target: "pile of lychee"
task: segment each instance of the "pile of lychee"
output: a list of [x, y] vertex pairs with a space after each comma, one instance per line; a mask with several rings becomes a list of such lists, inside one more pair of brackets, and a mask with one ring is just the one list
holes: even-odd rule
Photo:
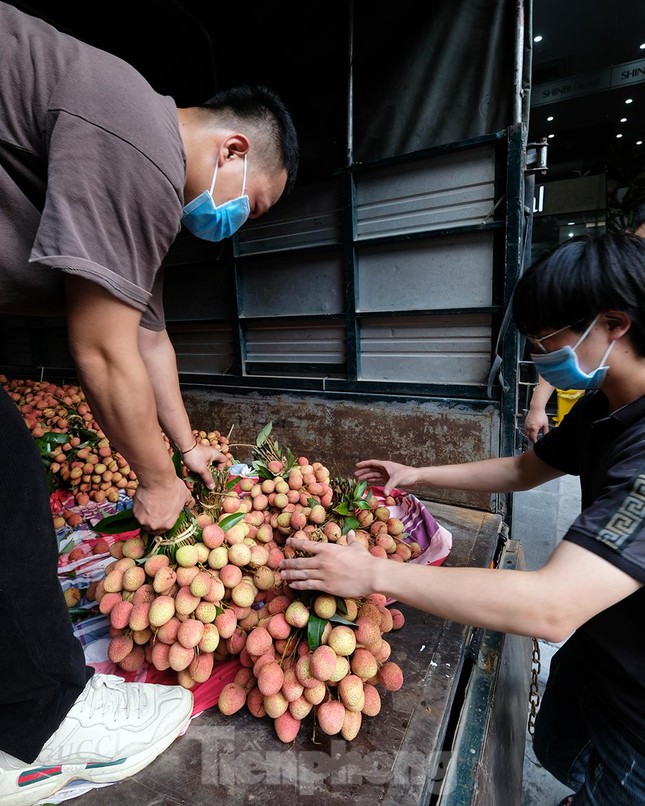
[[[38, 443], [52, 489], [67, 489], [73, 495], [74, 505], [85, 506], [91, 502], [100, 503], [104, 501], [118, 502], [121, 490], [132, 498], [138, 486], [136, 474], [124, 457], [114, 449], [96, 421], [81, 387], [74, 385], [58, 385], [44, 381], [10, 379], [0, 374], [0, 383], [15, 402], [27, 426]], [[201, 444], [210, 444], [229, 458], [228, 438], [217, 431], [195, 431], [194, 436]], [[54, 517], [54, 525], [57, 529], [66, 526], [77, 527], [82, 521], [81, 514], [66, 507]], [[170, 454], [173, 450], [167, 437], [162, 435]]]
[[[272, 462], [269, 478], [233, 480], [208, 502], [197, 494], [192, 535], [163, 542], [146, 535], [115, 543], [110, 550], [116, 558], [88, 596], [94, 596], [110, 622], [109, 658], [126, 672], [136, 671], [147, 662], [160, 670], [174, 670], [181, 685], [189, 689], [208, 680], [216, 663], [237, 657], [241, 667], [234, 680], [223, 688], [218, 701], [219, 711], [230, 716], [245, 705], [254, 716], [273, 718], [278, 738], [290, 743], [308, 716], [319, 731], [352, 739], [358, 734], [363, 716], [375, 716], [380, 710], [380, 690], [395, 691], [403, 684], [402, 670], [391, 659], [387, 633], [404, 625], [403, 613], [388, 607], [384, 595], [374, 593], [364, 599], [346, 599], [319, 592], [292, 591], [279, 575], [281, 559], [298, 555], [285, 541], [292, 535], [316, 541], [347, 543], [348, 525], [373, 554], [401, 562], [420, 554], [419, 545], [404, 533], [403, 524], [372, 494], [347, 482], [339, 485], [322, 464], [300, 457], [291, 463]], [[349, 487], [354, 494], [339, 504], [339, 489], [345, 495]], [[362, 505], [347, 517], [347, 503]]]

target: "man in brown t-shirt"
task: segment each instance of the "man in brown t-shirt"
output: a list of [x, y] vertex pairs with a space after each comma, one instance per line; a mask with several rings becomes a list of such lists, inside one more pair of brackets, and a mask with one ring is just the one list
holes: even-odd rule
[[[209, 465], [225, 459], [216, 449], [196, 443], [181, 397], [174, 352], [163, 323], [161, 263], [183, 224], [195, 235], [212, 241], [227, 238], [247, 220], [264, 214], [294, 183], [298, 160], [297, 137], [289, 114], [276, 94], [262, 87], [239, 87], [219, 93], [201, 107], [177, 108], [171, 97], [158, 95], [138, 72], [118, 58], [61, 33], [43, 21], [0, 2], [0, 312], [31, 315], [66, 315], [71, 351], [82, 387], [103, 430], [136, 472], [139, 486], [133, 503], [134, 514], [145, 529], [160, 533], [170, 528], [192, 495], [177, 475], [160, 434], [161, 428], [180, 451], [190, 471], [212, 485]], [[107, 782], [125, 778], [145, 766], [183, 730], [191, 713], [193, 695], [181, 688], [124, 683], [92, 672], [73, 633], [56, 574], [57, 548], [49, 511], [43, 465], [12, 401], [1, 392], [0, 412], [7, 435], [0, 443], [0, 514], [3, 524], [0, 575], [0, 802], [28, 804], [46, 798], [74, 777]], [[73, 765], [65, 774], [30, 774], [36, 767], [56, 769]], [[15, 558], [29, 557], [29, 585]]]

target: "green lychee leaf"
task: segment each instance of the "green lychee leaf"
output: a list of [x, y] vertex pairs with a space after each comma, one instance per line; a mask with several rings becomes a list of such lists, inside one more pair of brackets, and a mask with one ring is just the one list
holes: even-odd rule
[[341, 502], [338, 506], [334, 507], [332, 511], [343, 516], [348, 516], [351, 514], [347, 502]]
[[263, 479], [273, 478], [273, 474], [271, 474], [267, 467], [265, 463], [259, 460], [255, 460], [250, 464], [256, 472], [259, 477]]
[[178, 448], [174, 450], [172, 457], [172, 461], [175, 469], [176, 475], [180, 478], [182, 478], [182, 455]]
[[307, 623], [307, 640], [310, 651], [313, 651], [321, 645], [323, 632], [329, 620], [321, 618], [312, 612]]
[[113, 515], [104, 517], [92, 528], [99, 534], [118, 534], [126, 532], [134, 531], [141, 528], [141, 526], [132, 513], [131, 509], [127, 508]]
[[256, 441], [256, 447], [260, 447], [267, 439], [272, 429], [272, 423], [271, 421], [265, 425], [258, 435]]
[[307, 506], [311, 507], [312, 508], [315, 506], [320, 504], [320, 501], [317, 499], [309, 497], [307, 500]]
[[344, 615], [347, 613], [347, 609], [346, 602], [344, 598], [336, 595], [336, 598], [337, 611]]
[[220, 521], [219, 522], [219, 526], [225, 531], [231, 528], [242, 520], [246, 514], [246, 512], [241, 512], [239, 513], [233, 513], [227, 516]]
[[343, 535], [348, 533], [351, 530], [355, 530], [361, 527], [360, 526], [358, 519], [352, 516], [345, 518], [343, 523], [341, 532]]
[[367, 500], [362, 499], [355, 502], [355, 508], [361, 510], [371, 509], [370, 508], [370, 506]]

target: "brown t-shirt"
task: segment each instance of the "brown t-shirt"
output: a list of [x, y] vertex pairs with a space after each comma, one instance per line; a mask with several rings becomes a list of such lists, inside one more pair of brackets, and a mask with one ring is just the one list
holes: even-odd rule
[[176, 108], [172, 98], [158, 94], [134, 68], [114, 56], [87, 45], [6, 4], [0, 2], [0, 312], [57, 316], [65, 313], [63, 272], [76, 274], [100, 284], [114, 296], [142, 312], [142, 325], [158, 331], [164, 328], [161, 264], [181, 225], [185, 171], [185, 156], [179, 130]]

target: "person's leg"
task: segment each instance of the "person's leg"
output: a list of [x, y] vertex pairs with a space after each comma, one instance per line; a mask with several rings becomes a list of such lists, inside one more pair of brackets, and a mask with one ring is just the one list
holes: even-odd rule
[[49, 505], [49, 497], [44, 466], [35, 442], [24, 423], [16, 405], [0, 387], [0, 421], [2, 425], [0, 450], [0, 614], [0, 750], [29, 762], [35, 759], [45, 742], [54, 732], [85, 686], [93, 670], [86, 666], [81, 645], [73, 635], [72, 626], [57, 574], [58, 546]]
[[547, 685], [542, 697], [536, 719], [533, 746], [537, 758], [545, 769], [566, 786], [575, 791], [580, 789], [584, 781], [586, 768], [592, 749], [591, 736], [580, 708], [579, 698], [581, 679], [572, 660], [573, 653], [566, 644], [552, 658]]
[[53, 527], [43, 464], [36, 446], [13, 402], [0, 387], [0, 419], [3, 437], [0, 441], [0, 681], [0, 806], [28, 806], [46, 800], [74, 778], [104, 784], [128, 778], [152, 762], [188, 726], [193, 708], [193, 694], [180, 686], [127, 683], [119, 677], [94, 673], [85, 663], [83, 650], [74, 635], [57, 574], [57, 542]]
[[600, 702], [593, 699], [593, 695], [590, 691], [587, 702], [583, 704], [592, 737], [593, 749], [588, 761], [582, 786], [577, 792], [573, 800], [573, 806], [595, 806], [606, 804], [613, 806], [630, 806], [645, 803], [645, 754], [641, 753], [630, 741], [630, 732], [626, 727], [616, 721]]
[[633, 806], [638, 803], [645, 803], [645, 757], [630, 743], [629, 730], [617, 723], [597, 697], [594, 687], [588, 684], [580, 667], [584, 662], [573, 648], [565, 645], [552, 659], [549, 678], [536, 719], [534, 741], [535, 754], [542, 765], [561, 782], [576, 792], [570, 806]]

